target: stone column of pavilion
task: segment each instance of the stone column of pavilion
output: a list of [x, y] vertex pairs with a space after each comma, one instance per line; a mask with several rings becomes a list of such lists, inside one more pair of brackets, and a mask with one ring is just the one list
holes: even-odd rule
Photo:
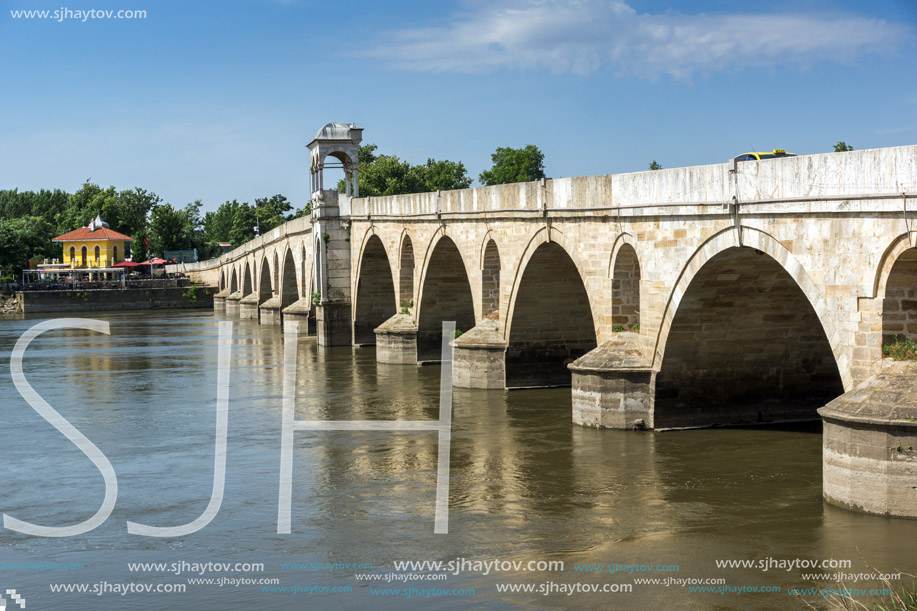
[[[314, 271], [315, 328], [319, 345], [326, 346], [352, 345], [352, 329], [350, 231], [349, 213], [351, 196], [359, 197], [359, 190], [357, 181], [358, 155], [363, 129], [355, 124], [327, 123], [309, 143], [312, 192]], [[345, 172], [345, 194], [339, 194], [336, 189], [324, 189], [323, 174], [329, 156], [339, 161]]]

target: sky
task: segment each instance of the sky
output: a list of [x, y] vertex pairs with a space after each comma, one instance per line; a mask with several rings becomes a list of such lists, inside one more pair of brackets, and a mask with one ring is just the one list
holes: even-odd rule
[[[249, 201], [281, 192], [300, 208], [310, 197], [307, 143], [326, 122], [354, 122], [365, 128], [363, 141], [415, 164], [430, 158], [462, 161], [473, 178], [489, 166], [496, 147], [535, 144], [544, 152], [547, 176], [558, 177], [643, 171], [653, 159], [665, 167], [720, 163], [745, 151], [784, 148], [800, 155], [827, 152], [841, 139], [858, 149], [917, 144], [917, 3], [912, 0], [739, 2], [714, 0], [687, 3], [629, 0], [521, 0], [399, 1], [228, 0], [223, 2], [178, 2], [155, 0], [0, 0], [0, 188], [76, 190], [87, 179], [104, 187], [145, 188], [177, 206], [200, 199], [208, 211], [227, 200]], [[117, 19], [79, 14], [89, 11], [146, 11], [145, 17]], [[20, 10], [60, 11], [63, 18], [13, 17]], [[324, 184], [333, 184], [341, 170], [329, 170]]]

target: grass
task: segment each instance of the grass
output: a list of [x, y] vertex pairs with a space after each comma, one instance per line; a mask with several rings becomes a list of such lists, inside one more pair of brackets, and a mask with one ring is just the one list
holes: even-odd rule
[[[886, 577], [882, 577], [882, 588], [892, 593], [884, 594], [879, 601], [873, 603], [871, 608], [864, 603], [849, 597], [838, 595], [833, 595], [826, 597], [825, 601], [828, 605], [828, 609], [832, 611], [917, 611], [917, 582], [912, 582], [910, 586], [900, 585], [897, 590]], [[837, 585], [837, 590], [848, 590], [843, 583]], [[806, 605], [813, 610], [817, 608], [805, 600]], [[901, 573], [913, 578], [913, 575]]]
[[917, 360], [917, 343], [914, 339], [896, 334], [893, 339], [892, 343], [884, 345], [882, 349], [884, 355], [898, 361], [905, 360]]

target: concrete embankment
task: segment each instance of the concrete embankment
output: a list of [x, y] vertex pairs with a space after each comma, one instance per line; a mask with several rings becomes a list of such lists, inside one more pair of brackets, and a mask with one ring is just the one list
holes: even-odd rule
[[22, 313], [97, 311], [118, 310], [173, 309], [213, 308], [213, 296], [218, 290], [214, 287], [195, 286], [187, 287], [137, 289], [120, 289], [49, 291], [26, 291], [17, 293]]

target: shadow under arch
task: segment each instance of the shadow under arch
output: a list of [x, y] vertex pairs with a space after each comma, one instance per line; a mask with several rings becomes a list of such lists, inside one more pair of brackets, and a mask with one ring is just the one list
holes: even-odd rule
[[421, 278], [418, 302], [415, 306], [415, 314], [417, 322], [417, 361], [439, 361], [441, 354], [442, 321], [455, 321], [457, 331], [468, 331], [476, 325], [474, 299], [464, 258], [455, 242], [444, 234], [442, 227], [433, 237], [429, 246]]
[[281, 275], [281, 282], [279, 295], [281, 303], [281, 310], [293, 304], [299, 299], [300, 293], [298, 286], [295, 262], [292, 248], [288, 246], [283, 261], [283, 267]]
[[[904, 339], [917, 340], [917, 249], [912, 244], [910, 234], [905, 233], [897, 237], [883, 255], [874, 280], [874, 297], [880, 300], [881, 330], [882, 336], [880, 344], [884, 347]], [[882, 355], [877, 352], [877, 357]]]
[[248, 261], [246, 261], [242, 284], [242, 293], [243, 297], [247, 296], [253, 292], [253, 281], [252, 276], [251, 267]]
[[398, 268], [398, 283], [399, 307], [409, 309], [413, 307], [414, 299], [414, 283], [415, 259], [414, 254], [413, 241], [406, 229], [401, 232], [399, 243]]
[[774, 237], [758, 229], [743, 226], [743, 243], [740, 247], [735, 228], [728, 228], [712, 236], [697, 249], [682, 269], [678, 279], [669, 294], [658, 332], [656, 336], [653, 363], [657, 370], [662, 360], [674, 316], [687, 289], [701, 268], [716, 255], [729, 248], [745, 248], [761, 251], [777, 262], [794, 281], [816, 313], [820, 325], [826, 335], [846, 391], [852, 389], [853, 385], [848, 366], [849, 362], [835, 324], [829, 312], [823, 295], [797, 258]]
[[570, 385], [571, 374], [566, 365], [596, 347], [596, 332], [592, 306], [579, 268], [561, 241], [557, 232], [552, 231], [549, 241], [546, 229], [544, 233], [536, 234], [530, 242], [516, 275], [507, 319], [506, 386], [511, 388]]
[[[818, 419], [817, 409], [845, 391], [841, 371], [820, 318], [800, 280], [803, 268], [783, 263], [760, 248], [725, 244], [699, 265], [692, 262], [685, 286], [676, 295], [674, 315], [664, 320], [665, 341], [660, 342], [662, 355], [656, 376], [653, 426], [657, 429], [722, 425], [771, 423]], [[766, 244], [766, 240], [744, 240], [746, 246]]]
[[392, 270], [388, 256], [381, 239], [375, 233], [369, 232], [365, 239], [357, 268], [353, 326], [353, 344], [358, 345], [374, 345], [376, 341], [374, 330], [396, 313], [395, 292]]
[[269, 259], [267, 254], [265, 254], [260, 265], [258, 285], [257, 302], [259, 306], [271, 298], [272, 294], [271, 281], [271, 271]]

